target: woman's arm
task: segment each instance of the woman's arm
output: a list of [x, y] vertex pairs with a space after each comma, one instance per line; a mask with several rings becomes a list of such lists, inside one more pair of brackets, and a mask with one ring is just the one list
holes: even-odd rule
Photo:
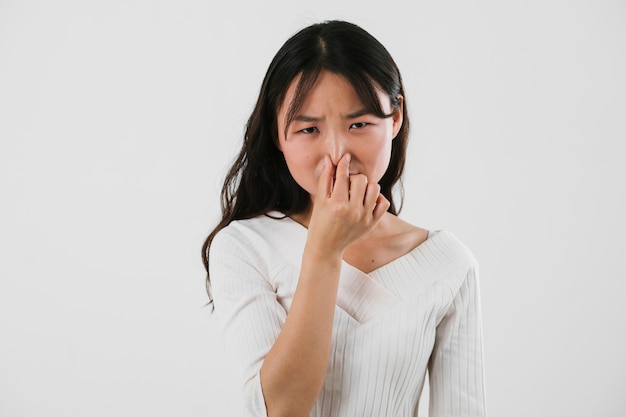
[[389, 207], [389, 202], [381, 195], [378, 184], [368, 184], [365, 175], [349, 176], [349, 156], [345, 155], [339, 163], [333, 184], [334, 167], [328, 158], [320, 178], [308, 227], [308, 232], [299, 279], [290, 310], [279, 336], [266, 357], [260, 370], [260, 379], [268, 417], [290, 417], [307, 416], [315, 403], [324, 381], [330, 351], [333, 321], [342, 257], [346, 247], [374, 227]]
[[319, 394], [325, 377], [330, 349], [333, 320], [341, 260], [308, 250], [304, 254], [299, 281], [288, 316], [278, 338], [266, 357], [261, 368], [261, 384], [269, 417], [280, 416], [307, 416]]
[[451, 417], [455, 416], [476, 417], [484, 417], [486, 413], [485, 406], [482, 335], [479, 283], [478, 282], [478, 265], [473, 265], [467, 273], [457, 293], [443, 318], [437, 327], [435, 346], [429, 362], [430, 388], [430, 417]]

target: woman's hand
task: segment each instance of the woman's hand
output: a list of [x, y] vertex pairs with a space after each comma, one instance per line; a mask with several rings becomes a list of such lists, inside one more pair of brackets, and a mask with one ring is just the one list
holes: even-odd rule
[[376, 183], [368, 183], [367, 177], [363, 174], [350, 175], [350, 155], [345, 153], [335, 168], [327, 155], [325, 164], [320, 176], [309, 225], [307, 246], [319, 254], [341, 256], [348, 246], [369, 231], [377, 224], [389, 207], [390, 203], [380, 192], [380, 186]]

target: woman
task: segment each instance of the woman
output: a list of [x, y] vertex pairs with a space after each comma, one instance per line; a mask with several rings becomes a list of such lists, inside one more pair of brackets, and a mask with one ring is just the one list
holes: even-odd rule
[[224, 340], [242, 364], [246, 408], [250, 416], [398, 417], [416, 415], [427, 368], [430, 379], [430, 416], [484, 416], [481, 324], [476, 261], [468, 249], [448, 231], [430, 232], [399, 219], [392, 191], [403, 172], [409, 124], [400, 71], [382, 44], [358, 26], [343, 21], [328, 21], [302, 29], [285, 43], [271, 62], [246, 130], [243, 147], [227, 176], [222, 192], [222, 220], [208, 237], [202, 250], [215, 310], [224, 325]]

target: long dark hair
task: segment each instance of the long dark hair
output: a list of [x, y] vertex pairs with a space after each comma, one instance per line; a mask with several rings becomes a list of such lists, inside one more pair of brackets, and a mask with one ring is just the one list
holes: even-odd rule
[[[402, 209], [394, 203], [393, 188], [401, 179], [404, 167], [409, 127], [409, 122], [406, 101], [399, 69], [385, 47], [375, 38], [357, 25], [343, 21], [332, 20], [311, 25], [299, 31], [285, 42], [271, 62], [263, 81], [256, 105], [247, 123], [242, 148], [226, 176], [221, 193], [221, 220], [208, 236], [202, 248], [202, 258], [207, 274], [207, 290], [210, 299], [209, 253], [211, 243], [216, 234], [234, 220], [247, 219], [276, 210], [288, 216], [306, 210], [311, 201], [308, 193], [295, 182], [278, 147], [277, 113], [293, 80], [300, 75], [295, 96], [287, 112], [287, 127], [301, 107], [308, 92], [313, 86], [320, 72], [324, 70], [344, 76], [352, 85], [368, 111], [380, 117], [390, 117], [381, 108], [377, 90], [387, 93], [391, 101], [392, 109], [398, 110], [402, 99], [403, 124], [393, 141], [389, 166], [380, 181], [381, 192], [391, 203], [389, 212], [396, 214]], [[400, 182], [400, 202], [404, 196]]]

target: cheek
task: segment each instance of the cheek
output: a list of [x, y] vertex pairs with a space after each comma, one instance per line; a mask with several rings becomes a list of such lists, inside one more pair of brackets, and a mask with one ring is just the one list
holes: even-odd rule
[[391, 145], [386, 146], [377, 153], [376, 158], [374, 163], [376, 171], [377, 177], [378, 182], [382, 177], [386, 171], [389, 165], [391, 153]]
[[314, 152], [304, 147], [298, 146], [291, 146], [283, 150], [283, 154], [285, 158], [288, 168], [292, 176], [297, 183], [308, 192], [312, 193], [315, 189], [321, 170], [322, 164], [320, 158], [316, 158]]
[[314, 159], [312, 154], [305, 149], [300, 149], [296, 147], [286, 149], [283, 153], [288, 166], [291, 171], [299, 171], [303, 170], [313, 164]]
[[393, 142], [392, 133], [392, 127], [391, 123], [388, 127], [388, 131], [378, 152], [378, 163], [379, 167], [382, 171], [380, 175], [382, 176], [386, 171], [389, 165], [391, 157], [391, 153]]
[[382, 177], [385, 173], [389, 165], [391, 156], [391, 140], [381, 140], [381, 141], [366, 148], [362, 148], [359, 154], [359, 160], [363, 163], [363, 167], [366, 171], [369, 180], [373, 182], [379, 182]]

